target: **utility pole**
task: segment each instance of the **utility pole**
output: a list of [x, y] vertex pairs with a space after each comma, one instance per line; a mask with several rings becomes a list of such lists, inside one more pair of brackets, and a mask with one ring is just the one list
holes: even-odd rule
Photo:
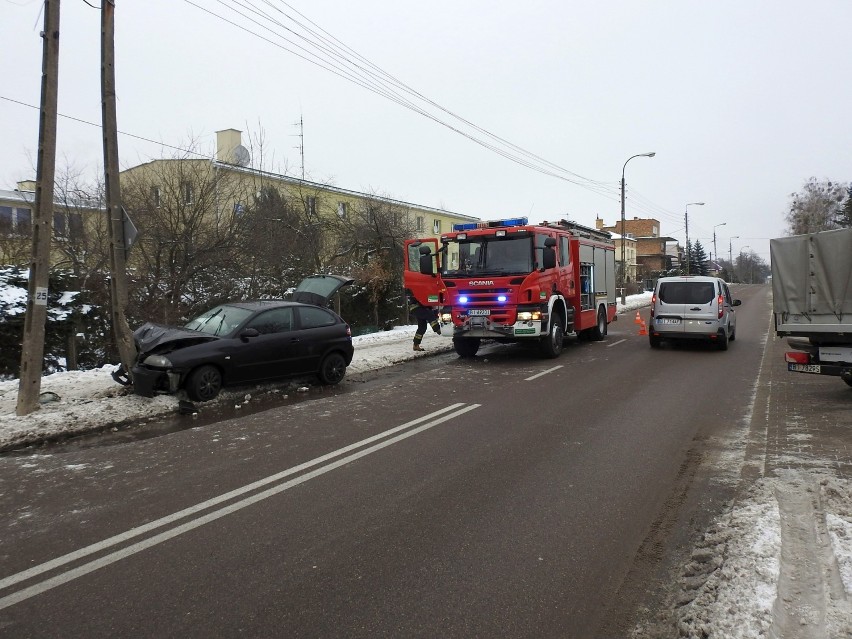
[[44, 28], [41, 34], [43, 41], [43, 55], [37, 177], [31, 258], [28, 286], [28, 296], [23, 335], [18, 397], [16, 407], [16, 415], [22, 416], [33, 412], [38, 406], [43, 368], [45, 329], [47, 314], [48, 291], [53, 210], [57, 124], [60, 0], [45, 0]]
[[731, 280], [733, 284], [736, 280], [736, 278], [734, 266], [732, 258], [732, 240], [740, 238], [738, 236], [732, 236], [729, 240], [729, 261], [731, 265]]
[[127, 303], [126, 252], [125, 247], [119, 176], [114, 55], [114, 36], [115, 0], [102, 0], [101, 38], [101, 65], [102, 123], [106, 196], [110, 242], [109, 248], [111, 272], [110, 284], [111, 320], [114, 340], [118, 349], [123, 369], [130, 379], [135, 352], [132, 336], [125, 314]]

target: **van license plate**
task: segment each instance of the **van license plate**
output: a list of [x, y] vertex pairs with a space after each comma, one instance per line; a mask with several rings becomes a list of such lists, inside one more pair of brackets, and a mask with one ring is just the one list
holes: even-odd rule
[[486, 316], [490, 315], [490, 309], [469, 309], [468, 314], [470, 316]]
[[821, 374], [821, 365], [804, 365], [800, 364], [788, 363], [788, 370], [796, 372], [810, 373]]
[[681, 320], [677, 318], [660, 318], [656, 320], [656, 323], [661, 324], [677, 325], [681, 323]]

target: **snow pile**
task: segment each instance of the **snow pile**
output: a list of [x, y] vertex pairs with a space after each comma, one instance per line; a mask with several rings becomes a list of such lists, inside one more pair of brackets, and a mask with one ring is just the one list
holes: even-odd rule
[[781, 544], [779, 514], [772, 483], [761, 481], [754, 485], [747, 499], [733, 507], [725, 519], [718, 520], [704, 535], [699, 545], [694, 549], [681, 581], [680, 601], [676, 602], [677, 627], [681, 637], [702, 637], [747, 638], [767, 636], [772, 620], [772, 610], [776, 595]]
[[[684, 570], [672, 608], [679, 636], [733, 639], [780, 636], [821, 636], [846, 639], [852, 637], [852, 481], [824, 472], [784, 471], [776, 477], [760, 479], [749, 487], [745, 495], [707, 530]], [[778, 500], [794, 503], [810, 503], [808, 508], [788, 515], [789, 521], [785, 527]], [[784, 532], [801, 523], [810, 534], [802, 540]], [[646, 637], [648, 629], [639, 627], [633, 637]], [[802, 594], [816, 593], [813, 601], [805, 601]], [[811, 634], [796, 634], [793, 630], [806, 628]]]

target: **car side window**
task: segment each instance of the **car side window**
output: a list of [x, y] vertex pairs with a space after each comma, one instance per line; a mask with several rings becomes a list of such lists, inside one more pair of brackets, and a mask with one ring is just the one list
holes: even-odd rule
[[293, 308], [279, 308], [266, 311], [262, 313], [253, 319], [247, 324], [246, 328], [254, 328], [261, 334], [281, 333], [293, 330]]
[[724, 287], [724, 292], [726, 301], [728, 305], [733, 305], [733, 301], [729, 288], [726, 283], [722, 286]]
[[299, 308], [300, 326], [303, 329], [307, 329], [333, 325], [336, 323], [336, 318], [330, 312], [318, 307], [310, 307], [307, 306]]

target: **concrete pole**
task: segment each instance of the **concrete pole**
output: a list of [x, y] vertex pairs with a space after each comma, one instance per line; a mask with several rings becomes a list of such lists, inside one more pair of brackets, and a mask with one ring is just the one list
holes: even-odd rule
[[41, 103], [35, 203], [35, 218], [33, 226], [32, 255], [28, 285], [28, 297], [24, 328], [18, 397], [15, 411], [18, 416], [26, 415], [37, 409], [43, 365], [45, 330], [47, 311], [50, 258], [50, 244], [52, 232], [57, 122], [60, 0], [46, 0], [43, 33], [43, 63], [41, 93]]
[[101, 40], [101, 72], [103, 140], [106, 195], [110, 241], [110, 254], [111, 276], [110, 281], [111, 315], [113, 335], [120, 357], [122, 366], [129, 378], [135, 354], [135, 348], [125, 314], [127, 304], [126, 249], [124, 239], [119, 175], [114, 54], [114, 26], [115, 0], [102, 0]]

